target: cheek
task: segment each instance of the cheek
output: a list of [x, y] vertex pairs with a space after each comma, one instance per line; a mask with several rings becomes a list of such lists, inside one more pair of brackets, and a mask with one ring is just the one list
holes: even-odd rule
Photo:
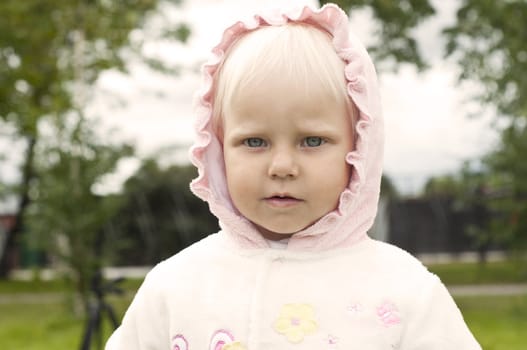
[[250, 176], [248, 172], [247, 167], [243, 162], [229, 161], [231, 162], [226, 162], [225, 167], [225, 172], [228, 183], [235, 183], [240, 181], [240, 179], [243, 179]]
[[328, 206], [336, 206], [340, 197], [340, 194], [348, 187], [351, 171], [351, 166], [346, 163], [339, 168], [329, 173], [325, 171], [321, 173], [317, 177], [320, 181], [316, 181], [313, 185], [317, 187], [320, 194]]
[[227, 180], [228, 190], [232, 198], [247, 199], [251, 193], [255, 192], [254, 187], [251, 182], [242, 177], [231, 177]]
[[352, 173], [353, 167], [353, 166], [347, 163], [345, 159], [348, 153], [347, 149], [342, 152], [341, 158], [340, 156], [341, 161], [341, 165], [338, 173], [339, 177], [341, 183], [343, 188], [347, 187], [350, 181]]
[[236, 161], [235, 159], [229, 159], [227, 156], [225, 167], [225, 173], [228, 190], [232, 198], [243, 197], [246, 193], [253, 192], [254, 184], [253, 186], [254, 181], [250, 181], [255, 177], [251, 171], [251, 167], [244, 162], [240, 161]]
[[[324, 164], [317, 167], [318, 175], [318, 179], [326, 179], [325, 183], [326, 183], [328, 187], [336, 187], [343, 190], [344, 188], [348, 186], [350, 178], [352, 171], [352, 166], [345, 161], [345, 155], [339, 155], [334, 157]], [[332, 169], [329, 171], [326, 169]], [[338, 164], [338, 166], [334, 165]]]

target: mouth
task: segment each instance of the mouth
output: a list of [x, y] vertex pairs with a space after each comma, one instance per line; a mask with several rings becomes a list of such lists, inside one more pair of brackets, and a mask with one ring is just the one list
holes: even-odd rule
[[292, 196], [288, 194], [277, 194], [264, 198], [265, 202], [272, 206], [279, 207], [290, 207], [295, 205], [301, 202], [303, 202], [303, 200]]

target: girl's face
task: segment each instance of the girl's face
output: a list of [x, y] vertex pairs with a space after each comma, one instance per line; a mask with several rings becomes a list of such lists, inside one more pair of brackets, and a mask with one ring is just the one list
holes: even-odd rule
[[350, 167], [345, 161], [346, 154], [352, 150], [353, 144], [352, 124], [345, 105], [327, 96], [312, 96], [308, 99], [305, 93], [298, 93], [299, 87], [292, 83], [275, 82], [269, 81], [256, 88], [238, 93], [224, 115], [224, 156], [228, 189], [233, 202], [238, 211], [256, 225], [264, 237], [271, 239], [285, 238], [307, 227], [337, 207], [340, 195], [349, 183]]

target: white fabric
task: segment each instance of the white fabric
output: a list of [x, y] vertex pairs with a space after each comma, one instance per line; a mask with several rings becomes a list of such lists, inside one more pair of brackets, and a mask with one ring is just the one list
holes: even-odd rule
[[277, 240], [267, 240], [267, 242], [270, 248], [277, 249], [287, 249], [289, 241], [290, 241], [288, 237], [287, 239]]
[[[407, 253], [393, 246], [368, 239], [347, 248], [317, 253], [270, 249], [241, 249], [228, 236], [221, 232], [209, 237], [156, 266], [148, 275], [125, 316], [122, 325], [107, 344], [106, 350], [223, 349], [213, 337], [228, 337], [224, 349], [266, 350], [271, 349], [339, 349], [382, 350], [391, 349], [414, 350], [464, 350], [481, 349], [466, 326], [460, 313], [443, 284], [419, 262]], [[279, 333], [274, 327], [285, 304], [307, 304], [312, 310], [316, 329], [297, 343], [291, 342], [286, 335]]]

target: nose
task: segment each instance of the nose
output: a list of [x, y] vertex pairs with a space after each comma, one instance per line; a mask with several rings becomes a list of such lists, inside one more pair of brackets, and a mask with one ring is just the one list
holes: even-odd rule
[[295, 178], [297, 177], [299, 172], [299, 168], [294, 155], [292, 151], [279, 150], [274, 153], [270, 162], [268, 171], [268, 175], [272, 178], [278, 179]]

